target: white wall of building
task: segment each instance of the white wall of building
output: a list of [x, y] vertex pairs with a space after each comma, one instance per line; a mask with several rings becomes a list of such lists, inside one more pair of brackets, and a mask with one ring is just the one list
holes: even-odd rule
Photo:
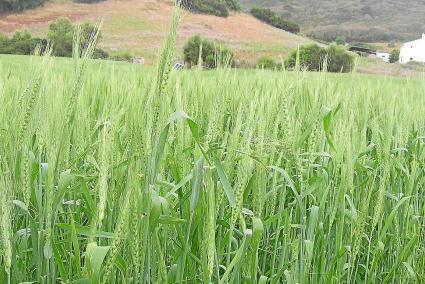
[[390, 56], [390, 54], [385, 52], [377, 52], [376, 56], [383, 60], [383, 61], [388, 62], [389, 62]]
[[425, 63], [425, 34], [423, 34], [421, 39], [420, 39], [403, 44], [403, 45], [400, 50], [400, 54], [399, 61], [401, 64], [405, 64], [412, 61]]

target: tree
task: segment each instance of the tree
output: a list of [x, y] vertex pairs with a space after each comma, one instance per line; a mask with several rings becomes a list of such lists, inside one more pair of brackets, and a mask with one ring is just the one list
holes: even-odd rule
[[259, 58], [258, 57], [256, 67], [260, 69], [274, 69], [278, 66], [277, 65], [274, 59], [270, 57], [266, 56], [264, 56]]
[[346, 43], [346, 41], [344, 37], [342, 36], [338, 36], [337, 38], [336, 36], [335, 43], [338, 45], [345, 45]]
[[390, 55], [389, 62], [391, 63], [395, 63], [399, 61], [400, 50], [398, 49], [393, 49]]
[[[61, 17], [54, 22], [50, 23], [49, 27], [48, 38], [53, 44], [53, 55], [63, 57], [68, 57], [72, 56], [73, 44], [74, 39], [74, 35], [76, 28], [73, 24], [69, 19], [65, 17]], [[79, 47], [80, 51], [85, 50], [91, 41], [93, 37], [97, 31], [97, 27], [93, 24], [87, 21], [81, 24], [80, 35], [80, 45]], [[107, 54], [98, 50], [94, 53], [100, 56], [98, 58], [102, 58]], [[101, 37], [100, 32], [96, 40], [99, 41]]]
[[233, 55], [231, 51], [226, 47], [209, 40], [203, 39], [199, 34], [188, 39], [184, 47], [183, 54], [184, 52], [184, 59], [187, 65], [190, 67], [198, 65], [198, 63], [202, 63], [203, 66], [209, 68], [215, 68], [221, 65], [233, 65]]
[[190, 11], [195, 12], [223, 17], [227, 17], [229, 14], [229, 10], [238, 11], [242, 8], [238, 0], [182, 0], [181, 3], [182, 7]]
[[44, 0], [0, 0], [0, 12], [11, 11], [17, 11], [27, 9], [34, 8], [41, 5], [46, 1]]
[[60, 17], [54, 22], [50, 23], [49, 27], [49, 31], [47, 36], [49, 40], [53, 43], [53, 55], [63, 57], [68, 57], [72, 55], [73, 43], [74, 30], [74, 26], [69, 18], [64, 17]]
[[292, 51], [289, 57], [285, 62], [285, 68], [294, 68], [297, 63], [297, 55], [299, 59], [299, 67], [311, 71], [318, 71], [322, 70], [324, 61], [326, 58], [326, 49], [321, 47], [316, 44], [302, 46], [298, 49]]
[[327, 71], [332, 72], [349, 72], [353, 69], [354, 65], [354, 58], [345, 48], [345, 47], [334, 45], [329, 46], [327, 49], [319, 46], [316, 44], [312, 44], [310, 45], [302, 46], [297, 50], [293, 50], [290, 55], [285, 62], [285, 68], [294, 68], [297, 63], [297, 57], [299, 61], [299, 67], [311, 71], [320, 71], [324, 69], [324, 64], [326, 60], [327, 66]]
[[327, 70], [330, 72], [340, 72], [344, 73], [351, 72], [354, 66], [354, 56], [347, 51], [345, 47], [335, 45], [331, 45], [327, 50]]
[[40, 45], [41, 49], [45, 47], [47, 43], [46, 40], [41, 39], [37, 38], [33, 38], [29, 31], [16, 31], [10, 39], [4, 34], [0, 34], [0, 53], [5, 54], [10, 54], [29, 55], [33, 53], [36, 46]]

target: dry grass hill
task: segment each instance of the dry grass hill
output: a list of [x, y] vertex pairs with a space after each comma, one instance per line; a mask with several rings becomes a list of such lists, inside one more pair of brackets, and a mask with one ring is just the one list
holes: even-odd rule
[[[59, 17], [66, 16], [77, 22], [88, 19], [94, 21], [103, 20], [101, 47], [111, 54], [122, 51], [128, 51], [134, 54], [145, 58], [147, 64], [153, 63], [158, 53], [159, 48], [166, 35], [174, 2], [167, 0], [109, 0], [93, 4], [83, 4], [75, 3], [70, 0], [52, 0], [41, 7], [23, 12], [0, 14], [0, 32], [11, 34], [17, 30], [27, 29], [38, 35], [44, 36], [47, 32], [49, 23]], [[227, 44], [234, 52], [237, 61], [251, 65], [255, 64], [257, 58], [264, 55], [268, 55], [277, 59], [286, 57], [289, 52], [297, 46], [313, 42], [309, 38], [280, 30], [268, 25], [245, 13], [233, 13], [227, 18], [183, 12], [182, 20], [179, 28], [177, 43], [178, 48], [176, 57], [181, 57], [182, 46], [188, 37], [197, 34], [201, 34], [205, 36]], [[404, 76], [418, 75], [416, 68], [407, 68], [393, 64], [387, 64], [379, 60], [360, 58], [358, 70], [364, 73]]]
[[[163, 0], [109, 0], [93, 4], [79, 4], [68, 1], [52, 1], [39, 8], [18, 13], [12, 13], [0, 15], [0, 31], [10, 33], [19, 29], [27, 29], [36, 34], [46, 34], [49, 22], [61, 16], [66, 16], [75, 21], [81, 21], [87, 19], [95, 21], [103, 20], [101, 47], [112, 53], [123, 50], [130, 51], [137, 55], [144, 56], [149, 63], [156, 57], [159, 47], [165, 36], [168, 26], [172, 9], [172, 2]], [[289, 33], [272, 27], [261, 22], [248, 14], [242, 13], [233, 14], [226, 18], [184, 12], [178, 34], [178, 47], [181, 48], [187, 38], [193, 35], [200, 34], [227, 44], [235, 51], [237, 60], [255, 62], [256, 57], [263, 55], [270, 55], [275, 57], [284, 56], [292, 49], [301, 44], [312, 42], [307, 38]]]

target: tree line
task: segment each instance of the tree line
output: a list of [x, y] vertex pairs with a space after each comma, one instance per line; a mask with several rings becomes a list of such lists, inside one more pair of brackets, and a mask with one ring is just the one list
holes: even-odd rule
[[223, 17], [227, 17], [230, 11], [241, 11], [241, 6], [238, 0], [182, 0], [180, 3], [182, 7], [189, 11], [198, 13], [207, 14]]
[[[46, 2], [46, 0], [0, 0], [0, 12], [16, 11], [20, 11], [22, 10], [35, 8], [42, 5], [42, 4]], [[91, 3], [103, 1], [104, 0], [73, 0], [74, 2], [85, 3]]]
[[[72, 55], [74, 42], [74, 37], [77, 27], [67, 17], [62, 17], [51, 23], [50, 23], [48, 32], [46, 38], [33, 37], [29, 31], [17, 31], [10, 37], [0, 33], [0, 54], [9, 54], [28, 55], [32, 54], [38, 45], [43, 50], [49, 42], [53, 45], [53, 55], [61, 57], [71, 57]], [[97, 32], [97, 28], [93, 23], [86, 21], [79, 26], [80, 32], [80, 46], [79, 50], [84, 50], [89, 43], [93, 34]], [[94, 53], [94, 58], [107, 58], [108, 54], [103, 49], [97, 48]], [[99, 32], [98, 41], [101, 37], [100, 31]]]

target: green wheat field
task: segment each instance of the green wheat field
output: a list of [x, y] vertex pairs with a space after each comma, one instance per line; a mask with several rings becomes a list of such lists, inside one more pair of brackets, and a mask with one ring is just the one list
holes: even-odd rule
[[144, 67], [89, 59], [94, 47], [90, 45], [83, 54], [70, 60], [43, 56], [0, 56], [0, 283], [413, 283], [425, 283], [425, 84], [423, 80], [360, 75], [235, 69], [222, 68], [212, 71], [192, 70], [174, 71], [171, 67], [178, 18], [176, 14], [156, 67]]

